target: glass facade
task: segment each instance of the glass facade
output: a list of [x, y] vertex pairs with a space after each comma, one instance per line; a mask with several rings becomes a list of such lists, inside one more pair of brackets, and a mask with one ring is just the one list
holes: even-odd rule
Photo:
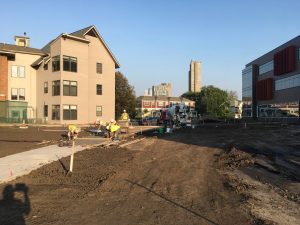
[[300, 85], [300, 74], [296, 74], [298, 75], [291, 76], [283, 79], [279, 79], [275, 81], [275, 89], [276, 91], [286, 89], [295, 87], [299, 87]]
[[250, 67], [246, 67], [242, 72], [242, 96], [243, 100], [247, 101], [251, 101], [252, 99], [252, 66], [248, 66]]
[[299, 103], [297, 102], [288, 102], [286, 103], [271, 104], [265, 105], [259, 105], [258, 108], [258, 117], [263, 118], [297, 118], [299, 115]]
[[274, 61], [272, 60], [260, 66], [259, 67], [259, 75], [261, 75], [268, 72], [273, 70], [274, 68]]

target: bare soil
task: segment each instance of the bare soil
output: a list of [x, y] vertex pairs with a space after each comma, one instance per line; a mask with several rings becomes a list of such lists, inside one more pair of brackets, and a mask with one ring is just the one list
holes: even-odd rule
[[[300, 185], [299, 172], [300, 152], [299, 143], [300, 131], [299, 126], [251, 125], [244, 128], [242, 124], [229, 125], [225, 124], [208, 124], [195, 129], [181, 129], [172, 134], [161, 135], [151, 132], [141, 141], [122, 148], [115, 147], [91, 149], [75, 154], [74, 173], [67, 173], [65, 168], [69, 168], [69, 157], [43, 167], [0, 187], [1, 192], [11, 185], [15, 188], [15, 199], [0, 201], [0, 224], [13, 224], [8, 221], [21, 222], [25, 218], [24, 224], [111, 224], [115, 225], [152, 224], [300, 224]], [[18, 183], [29, 188], [29, 201], [23, 201], [22, 189]]]
[[0, 157], [4, 157], [10, 155], [22, 152], [52, 144], [56, 143], [60, 138], [62, 133], [68, 129], [61, 127], [49, 127], [51, 128], [43, 127], [29, 127], [26, 129], [22, 129], [16, 126], [8, 126], [6, 127], [0, 127]]

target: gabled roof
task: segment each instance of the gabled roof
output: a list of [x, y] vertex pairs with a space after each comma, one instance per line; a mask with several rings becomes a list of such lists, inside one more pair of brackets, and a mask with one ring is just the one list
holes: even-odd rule
[[0, 50], [3, 51], [18, 53], [26, 53], [40, 55], [45, 55], [45, 53], [40, 49], [39, 49], [28, 47], [21, 46], [15, 45], [10, 44], [0, 43]]
[[113, 59], [116, 65], [116, 68], [120, 68], [120, 64], [119, 63], [109, 48], [100, 34], [97, 30], [95, 26], [93, 25], [74, 32], [69, 35], [75, 36], [79, 38], [84, 38], [85, 40], [85, 36], [91, 31], [94, 31], [94, 33], [100, 40], [104, 45], [107, 50]]
[[59, 35], [59, 36], [48, 43], [42, 48], [42, 51], [46, 53], [50, 53], [50, 46], [61, 36], [73, 39], [74, 38], [78, 40], [85, 41], [89, 42], [88, 41], [85, 36], [89, 34], [91, 34], [92, 31], [94, 35], [92, 36], [98, 37], [105, 47], [113, 59], [115, 63], [115, 67], [118, 68], [120, 68], [120, 64], [119, 63], [109, 48], [105, 42], [102, 37], [97, 30], [94, 25], [93, 25], [68, 34], [63, 33]]
[[89, 26], [87, 27], [82, 29], [74, 32], [72, 33], [69, 34], [77, 37], [84, 38], [84, 35], [94, 27], [95, 26]]
[[45, 45], [41, 50], [46, 53], [50, 53], [50, 48], [51, 44], [57, 39], [54, 39], [52, 40]]

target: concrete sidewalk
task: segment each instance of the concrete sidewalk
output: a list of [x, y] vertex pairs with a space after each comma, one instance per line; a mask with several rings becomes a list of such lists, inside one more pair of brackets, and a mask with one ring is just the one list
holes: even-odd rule
[[[17, 177], [25, 175], [38, 168], [42, 166], [58, 160], [64, 157], [71, 155], [72, 151], [72, 147], [59, 147], [55, 145], [48, 146], [23, 152], [16, 154], [7, 156], [0, 159], [0, 183], [2, 183], [16, 179]], [[77, 139], [74, 150], [78, 152], [88, 148], [95, 147], [104, 143], [108, 140], [104, 138], [89, 138], [87, 139]]]

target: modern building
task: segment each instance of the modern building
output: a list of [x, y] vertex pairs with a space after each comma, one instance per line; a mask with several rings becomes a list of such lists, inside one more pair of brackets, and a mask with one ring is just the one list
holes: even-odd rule
[[162, 83], [159, 85], [154, 85], [150, 88], [146, 89], [144, 93], [145, 96], [162, 96], [171, 97], [172, 95], [172, 88], [171, 83]]
[[175, 97], [157, 96], [141, 96], [137, 98], [138, 102], [138, 110], [143, 114], [145, 110], [151, 114], [151, 112], [154, 112], [168, 107], [172, 105], [181, 104], [185, 104], [185, 105], [190, 107], [193, 108], [195, 107], [195, 102], [191, 100], [181, 97]]
[[0, 120], [10, 122], [19, 122], [23, 120], [27, 120], [39, 123], [45, 122], [51, 124], [66, 124], [70, 123], [83, 124], [93, 122], [98, 117], [102, 117], [103, 120], [109, 120], [115, 116], [115, 69], [120, 67], [118, 62], [97, 30], [95, 26], [90, 26], [69, 34], [64, 32], [40, 49], [29, 47], [29, 37], [25, 36], [15, 36], [15, 45], [0, 43]]
[[255, 118], [272, 117], [276, 118], [285, 117], [295, 117], [299, 116], [300, 88], [300, 35], [274, 49], [246, 65], [242, 72], [242, 99], [244, 104], [243, 107], [243, 117], [251, 117]]
[[189, 77], [189, 91], [192, 92], [200, 92], [202, 87], [201, 76], [201, 63], [196, 61], [194, 61], [192, 60], [190, 64]]

